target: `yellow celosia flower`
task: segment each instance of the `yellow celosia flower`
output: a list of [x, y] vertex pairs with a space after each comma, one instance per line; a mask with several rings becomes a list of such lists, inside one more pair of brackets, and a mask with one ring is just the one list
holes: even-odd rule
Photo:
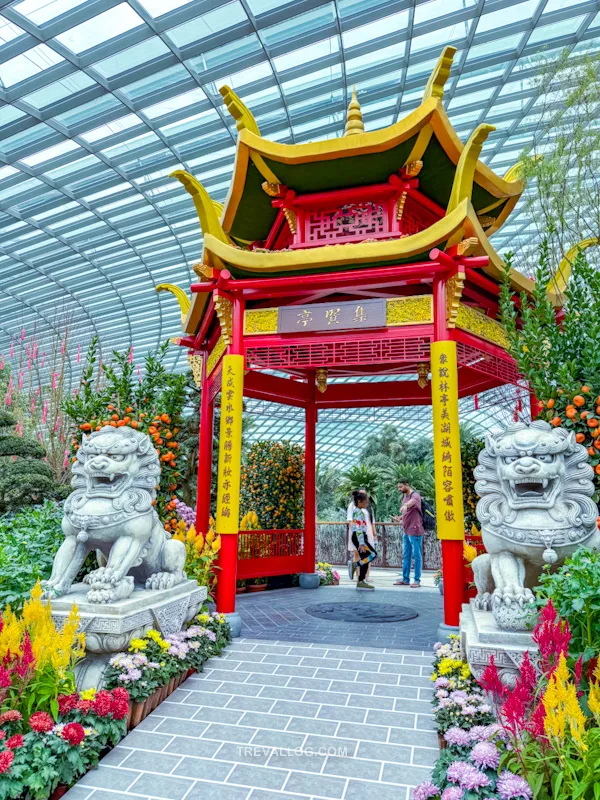
[[206, 535], [206, 542], [210, 544], [211, 544], [215, 537], [215, 535], [212, 525]]
[[214, 540], [211, 545], [213, 552], [219, 552], [219, 551], [221, 547], [221, 537], [217, 536]]
[[596, 684], [591, 683], [590, 686], [590, 690], [588, 699], [588, 703], [590, 710], [596, 717], [600, 717], [600, 687]]
[[580, 750], [584, 751], [588, 749], [586, 741], [586, 718], [579, 704], [576, 687], [571, 680], [565, 657], [561, 654], [558, 667], [550, 679], [542, 700], [546, 714], [544, 722], [544, 729], [549, 738], [556, 738], [560, 741], [564, 740], [566, 733], [567, 725], [573, 740]]
[[463, 546], [463, 555], [465, 560], [470, 563], [474, 560], [477, 555], [477, 551], [475, 547], [472, 546], [465, 543]]
[[196, 537], [196, 533], [195, 526], [191, 525], [187, 532], [186, 537], [186, 542], [191, 544], [195, 542]]
[[148, 642], [139, 638], [135, 638], [131, 640], [129, 648], [130, 651], [135, 653], [146, 649], [148, 645]]

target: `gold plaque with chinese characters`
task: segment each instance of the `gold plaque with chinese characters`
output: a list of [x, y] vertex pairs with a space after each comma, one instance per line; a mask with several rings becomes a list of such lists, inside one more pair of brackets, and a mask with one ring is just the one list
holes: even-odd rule
[[386, 299], [372, 299], [348, 302], [315, 304], [281, 307], [278, 311], [278, 332], [286, 334], [315, 331], [326, 332], [372, 328], [386, 328]]

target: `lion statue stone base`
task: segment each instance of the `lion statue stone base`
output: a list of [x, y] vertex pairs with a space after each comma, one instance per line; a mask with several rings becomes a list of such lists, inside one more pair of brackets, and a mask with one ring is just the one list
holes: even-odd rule
[[132, 594], [136, 583], [145, 585], [146, 589], [164, 589], [172, 587], [187, 579], [184, 570], [186, 554], [184, 544], [170, 538], [160, 523], [154, 505], [160, 473], [159, 459], [149, 436], [128, 427], [115, 428], [107, 426], [84, 437], [73, 467], [72, 492], [66, 500], [62, 525], [65, 538], [55, 557], [51, 577], [43, 585], [46, 596], [50, 598], [68, 594], [75, 579], [88, 554], [95, 549], [100, 567], [86, 576], [83, 581], [91, 586], [86, 598], [90, 603], [106, 604], [127, 598]]
[[475, 488], [480, 497], [476, 510], [486, 551], [472, 562], [478, 594], [473, 603], [481, 610], [491, 610], [499, 627], [510, 630], [525, 630], [531, 623], [533, 594], [531, 589], [536, 585], [544, 564], [559, 565], [580, 546], [596, 547], [600, 546], [600, 533], [597, 526], [598, 509], [591, 497], [594, 493], [593, 474], [585, 448], [576, 442], [574, 433], [540, 420], [527, 424], [521, 422], [510, 425], [501, 434], [488, 436], [474, 473], [476, 480]]

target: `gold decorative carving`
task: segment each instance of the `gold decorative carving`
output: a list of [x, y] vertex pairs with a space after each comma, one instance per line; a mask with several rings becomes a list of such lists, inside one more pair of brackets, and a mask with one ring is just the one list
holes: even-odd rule
[[444, 86], [449, 76], [454, 56], [456, 52], [456, 48], [452, 46], [446, 46], [442, 52], [432, 72], [425, 89], [423, 97], [423, 103], [432, 96], [442, 101], [444, 94]]
[[355, 87], [353, 87], [351, 100], [348, 107], [346, 124], [344, 134], [344, 136], [354, 135], [364, 133], [364, 124], [362, 114], [361, 107], [357, 99], [356, 91]]
[[489, 227], [495, 223], [496, 221], [494, 217], [487, 215], [482, 215], [477, 217], [480, 224], [483, 228]]
[[221, 328], [221, 333], [226, 345], [230, 345], [232, 342], [232, 303], [229, 299], [218, 294], [215, 294], [214, 299], [214, 304]]
[[457, 248], [457, 254], [460, 256], [470, 256], [479, 244], [479, 241], [477, 237], [470, 237], [465, 239], [458, 243]]
[[192, 269], [196, 275], [203, 279], [208, 280], [206, 281], [213, 279], [215, 276], [215, 270], [214, 268], [200, 262], [193, 264]]
[[156, 290], [158, 293], [166, 291], [172, 294], [176, 297], [180, 308], [182, 325], [184, 324], [191, 305], [191, 300], [185, 291], [180, 287], [174, 284], [166, 283], [161, 283], [156, 286]]
[[244, 326], [244, 334], [251, 335], [277, 333], [278, 327], [278, 308], [268, 308], [266, 309], [250, 309], [245, 311]]
[[316, 383], [318, 391], [322, 393], [326, 392], [327, 388], [327, 382], [328, 372], [327, 368], [320, 367], [316, 369], [315, 375], [316, 379]]
[[295, 234], [297, 230], [297, 218], [296, 214], [292, 209], [288, 208], [283, 208], [284, 214], [289, 226], [292, 233]]
[[422, 389], [426, 388], [429, 381], [429, 375], [430, 367], [429, 363], [420, 363], [417, 367], [418, 381], [417, 379], [418, 386]]
[[197, 387], [200, 388], [202, 384], [202, 367], [203, 357], [200, 355], [196, 355], [188, 354], [188, 361], [194, 382]]
[[207, 375], [210, 375], [217, 365], [227, 346], [223, 336], [221, 335], [217, 341], [213, 349], [210, 353], [207, 360]]
[[403, 215], [404, 206], [407, 198], [407, 192], [403, 192], [398, 199], [397, 203], [397, 207], [396, 214], [397, 220], [401, 220]]
[[387, 326], [400, 326], [405, 325], [429, 323], [433, 321], [433, 300], [432, 295], [420, 295], [416, 296], [391, 299], [387, 299], [386, 322]]
[[407, 177], [415, 177], [419, 174], [423, 167], [423, 161], [419, 159], [414, 161], [407, 164], [405, 169]]
[[502, 348], [507, 349], [509, 344], [507, 335], [504, 326], [494, 319], [473, 308], [460, 303], [458, 309], [456, 320], [456, 327], [469, 332]]
[[446, 319], [448, 328], [454, 328], [456, 325], [456, 320], [465, 279], [465, 273], [461, 272], [457, 272], [450, 278], [446, 281]]
[[220, 87], [219, 91], [229, 112], [234, 119], [238, 130], [246, 129], [260, 137], [260, 130], [252, 113], [235, 92], [229, 86], [225, 85]]
[[264, 192], [268, 195], [272, 197], [277, 197], [281, 192], [281, 185], [277, 183], [273, 183], [268, 181], [264, 181], [261, 185]]

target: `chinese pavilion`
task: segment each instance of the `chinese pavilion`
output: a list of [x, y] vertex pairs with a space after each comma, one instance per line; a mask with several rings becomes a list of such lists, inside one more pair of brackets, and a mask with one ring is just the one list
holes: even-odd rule
[[[209, 523], [214, 401], [221, 392], [220, 442], [216, 527], [222, 538], [216, 607], [222, 612], [235, 611], [236, 579], [300, 572], [314, 573], [316, 520], [315, 475], [315, 430], [320, 408], [433, 404], [437, 534], [442, 543], [445, 624], [456, 627], [463, 599], [463, 507], [457, 399], [509, 383], [523, 385], [507, 349], [506, 334], [497, 319], [503, 265], [489, 238], [504, 224], [525, 188], [514, 167], [502, 178], [477, 159], [492, 126], [481, 124], [463, 146], [444, 111], [443, 94], [456, 49], [446, 46], [432, 73], [419, 107], [402, 120], [382, 130], [366, 131], [354, 91], [343, 137], [301, 144], [282, 144], [264, 140], [250, 111], [227, 85], [219, 89], [239, 131], [234, 171], [225, 207], [213, 201], [197, 179], [183, 170], [174, 173], [194, 200], [204, 239], [203, 258], [194, 268], [199, 281], [191, 285], [191, 300], [179, 287], [161, 285], [177, 295], [182, 311], [183, 333], [177, 342], [188, 349], [195, 375], [202, 388], [197, 507], [197, 529], [206, 530]], [[242, 396], [305, 408], [305, 517], [303, 530], [239, 531]], [[509, 278], [514, 292], [532, 292], [533, 282], [513, 269]], [[398, 376], [381, 382], [330, 382], [339, 376]]]

